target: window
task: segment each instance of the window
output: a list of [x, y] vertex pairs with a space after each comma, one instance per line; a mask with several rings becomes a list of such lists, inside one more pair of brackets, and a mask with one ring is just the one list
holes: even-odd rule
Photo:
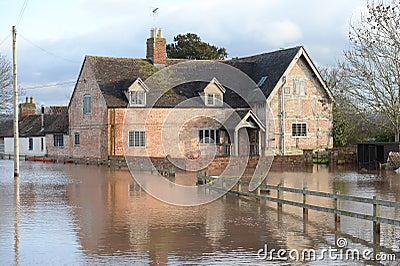
[[146, 104], [146, 95], [144, 91], [132, 91], [134, 92], [130, 92], [130, 105], [138, 105], [142, 106]]
[[200, 129], [199, 132], [199, 143], [215, 143], [220, 144], [220, 130], [216, 129]]
[[29, 147], [28, 147], [31, 152], [33, 149], [33, 138], [29, 138]]
[[74, 145], [76, 146], [80, 146], [80, 134], [79, 133], [75, 133], [74, 136]]
[[268, 76], [265, 76], [261, 77], [261, 78], [258, 83], [257, 86], [257, 87], [261, 87], [265, 82], [267, 80]]
[[303, 79], [295, 79], [294, 82], [294, 94], [303, 96], [306, 95], [306, 81]]
[[83, 113], [86, 114], [91, 114], [91, 95], [84, 95], [83, 102]]
[[61, 134], [55, 134], [54, 137], [54, 147], [63, 148], [64, 146], [63, 139], [63, 135]]
[[284, 86], [284, 94], [290, 94], [290, 87], [286, 86], [285, 88]]
[[223, 103], [222, 94], [218, 94], [219, 93], [215, 94], [206, 94], [206, 105], [211, 106], [222, 106]]
[[41, 141], [41, 151], [45, 150], [44, 149], [44, 139], [42, 136]]
[[129, 147], [144, 147], [146, 146], [146, 142], [145, 131], [129, 131]]
[[297, 137], [303, 137], [307, 136], [307, 128], [306, 123], [293, 123], [292, 126], [292, 136]]
[[214, 103], [214, 97], [213, 96], [215, 95], [211, 94], [207, 94], [207, 105], [213, 105]]

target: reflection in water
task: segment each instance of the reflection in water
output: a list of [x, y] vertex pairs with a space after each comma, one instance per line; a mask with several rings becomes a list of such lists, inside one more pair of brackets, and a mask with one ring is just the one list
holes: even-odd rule
[[[13, 180], [8, 178], [8, 170], [0, 174], [0, 248], [0, 261], [5, 264], [132, 264], [203, 264], [219, 262], [224, 265], [247, 264], [256, 265], [266, 263], [257, 259], [257, 251], [267, 243], [269, 248], [300, 249], [310, 248], [321, 249], [334, 245], [335, 239], [344, 233], [349, 242], [362, 246], [369, 245], [372, 223], [342, 217], [342, 231], [339, 235], [334, 229], [333, 215], [309, 211], [309, 222], [303, 224], [301, 208], [283, 206], [284, 213], [277, 213], [275, 203], [261, 203], [232, 195], [228, 195], [207, 205], [192, 207], [179, 207], [166, 204], [149, 196], [133, 181], [128, 171], [88, 166], [29, 163], [21, 163], [21, 176], [19, 182], [15, 182], [13, 192]], [[398, 177], [390, 174], [376, 175], [360, 175], [351, 170], [338, 170], [332, 173], [328, 168], [320, 168], [301, 172], [276, 170], [270, 172], [267, 182], [274, 185], [282, 183], [289, 187], [302, 188], [307, 185], [309, 189], [330, 192], [338, 190], [343, 194], [370, 196], [378, 194], [384, 199], [397, 200], [400, 189]], [[398, 251], [399, 228], [382, 225], [382, 245]], [[332, 201], [309, 196], [308, 203], [332, 207]], [[343, 202], [343, 207], [354, 212], [364, 208], [368, 212], [368, 207]], [[12, 161], [0, 161], [1, 169], [9, 169], [12, 177]], [[285, 199], [301, 201], [301, 195], [292, 195], [285, 193]], [[383, 215], [400, 218], [400, 214], [381, 209]], [[182, 176], [177, 176], [179, 182], [189, 182]], [[14, 241], [14, 249], [7, 249]], [[14, 239], [9, 235], [10, 229], [14, 234]], [[190, 177], [194, 185], [195, 178]]]
[[20, 237], [19, 233], [20, 221], [20, 202], [19, 183], [19, 177], [15, 177], [14, 180], [14, 196], [15, 216], [15, 226], [14, 224], [15, 230], [15, 236], [14, 234], [15, 241], [14, 245], [15, 261], [15, 265], [19, 265], [19, 255]]

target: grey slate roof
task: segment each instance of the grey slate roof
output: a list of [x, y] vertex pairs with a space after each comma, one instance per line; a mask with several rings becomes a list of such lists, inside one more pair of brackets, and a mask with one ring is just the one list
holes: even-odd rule
[[86, 56], [86, 60], [90, 65], [96, 79], [103, 94], [108, 107], [126, 107], [128, 103], [124, 92], [139, 76], [143, 81], [158, 70], [148, 61], [143, 59], [125, 58], [97, 57], [99, 56]]
[[[199, 106], [204, 106], [204, 102], [200, 97], [200, 92], [201, 94], [209, 83], [208, 82], [200, 81], [195, 81], [193, 82], [188, 82], [177, 86], [171, 89], [169, 93], [165, 93], [158, 99], [154, 105], [156, 107], [161, 107], [172, 108], [183, 102], [188, 99], [195, 99], [195, 104], [199, 103]], [[224, 103], [228, 105], [233, 108], [249, 108], [248, 103], [240, 96], [231, 89], [224, 86], [225, 90], [226, 90], [223, 96]], [[183, 103], [182, 107], [186, 106]], [[194, 107], [189, 105], [188, 107]]]
[[[41, 115], [29, 115], [19, 121], [19, 137], [32, 137], [43, 136], [46, 134], [60, 133], [67, 134], [69, 126], [68, 116], [68, 112], [61, 112], [63, 113], [47, 114], [44, 115], [44, 131], [41, 130]], [[13, 137], [13, 120], [8, 120], [0, 123], [0, 137]]]
[[[108, 107], [127, 107], [128, 101], [124, 93], [135, 80], [139, 77], [144, 81], [150, 76], [158, 70], [149, 61], [144, 59], [103, 57], [93, 56], [86, 56], [85, 60], [89, 63], [94, 73], [96, 79], [103, 94]], [[268, 97], [281, 77], [288, 67], [301, 47], [301, 46], [248, 57], [222, 61], [221, 62], [225, 63], [237, 68], [247, 74], [257, 84], [262, 77], [266, 76], [267, 78], [261, 88], [265, 96]], [[164, 97], [157, 103], [159, 107], [171, 107], [189, 95], [180, 95], [178, 89], [172, 89], [170, 94]], [[186, 91], [193, 90], [198, 97], [199, 84], [193, 83], [189, 83], [181, 87]], [[182, 62], [189, 61], [182, 59], [167, 59], [167, 66]], [[234, 97], [227, 96], [226, 99], [234, 100]], [[237, 103], [238, 107], [244, 107], [241, 103]], [[192, 89], [188, 85], [193, 85]], [[228, 103], [232, 105], [233, 101]]]
[[231, 60], [224, 62], [239, 69], [243, 72], [247, 74], [256, 84], [260, 81], [262, 77], [268, 77], [260, 88], [264, 93], [265, 97], [268, 98], [270, 94], [279, 80], [287, 69], [292, 61], [301, 48], [301, 45], [296, 47], [290, 48], [248, 57]]
[[234, 110], [236, 111], [232, 113], [223, 124], [225, 129], [230, 130], [235, 128], [249, 112], [251, 110], [249, 109], [243, 109], [241, 110]]

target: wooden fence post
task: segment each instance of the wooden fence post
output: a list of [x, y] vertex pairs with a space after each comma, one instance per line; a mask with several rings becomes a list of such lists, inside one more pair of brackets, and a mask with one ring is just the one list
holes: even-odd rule
[[[277, 195], [278, 200], [282, 200], [283, 198], [283, 191], [281, 189], [281, 184], [282, 183], [278, 184]], [[278, 201], [277, 206], [278, 204], [278, 212], [282, 212], [282, 208], [283, 204], [282, 203]]]
[[335, 211], [340, 210], [340, 199], [339, 201], [338, 196], [340, 193], [339, 191], [335, 191], [334, 196], [334, 202], [335, 218], [335, 230], [338, 231], [340, 230], [340, 215]]
[[[308, 220], [308, 209], [304, 207], [303, 208], [303, 222], [309, 221]], [[303, 188], [303, 204], [306, 204], [307, 202], [307, 197], [305, 191], [306, 189], [307, 191], [307, 187], [305, 185]]]
[[[380, 245], [380, 222], [376, 221], [374, 221], [373, 224], [373, 243], [379, 245]], [[374, 200], [373, 207], [373, 216], [376, 218], [380, 217], [380, 205], [375, 201], [379, 200], [379, 196], [374, 196], [373, 199]]]

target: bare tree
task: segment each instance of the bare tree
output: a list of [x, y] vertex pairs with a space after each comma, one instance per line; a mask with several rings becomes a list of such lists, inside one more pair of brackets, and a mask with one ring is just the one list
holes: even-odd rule
[[[400, 95], [400, 0], [382, 1], [377, 2], [373, 1], [368, 2], [367, 11], [361, 15], [361, 20], [357, 23], [351, 23], [349, 35], [350, 41], [350, 48], [344, 54], [345, 60], [340, 64], [340, 68], [345, 72], [343, 78], [346, 85], [344, 88], [347, 99], [357, 112], [360, 118], [375, 124], [383, 129], [389, 130], [395, 134], [395, 141], [399, 141], [400, 125], [399, 123], [400, 107], [399, 99]], [[382, 119], [376, 119], [378, 117]]]
[[0, 120], [4, 119], [4, 118], [12, 112], [12, 101], [13, 97], [12, 80], [12, 70], [10, 61], [4, 56], [0, 54]]
[[333, 107], [333, 127], [332, 131], [334, 142], [334, 146], [347, 146], [374, 137], [374, 132], [365, 129], [371, 129], [365, 122], [359, 119], [358, 113], [350, 102], [349, 95], [346, 91], [347, 89], [347, 85], [345, 75], [347, 73], [336, 65], [332, 67], [320, 67], [319, 70], [327, 85], [333, 93], [335, 100]]

